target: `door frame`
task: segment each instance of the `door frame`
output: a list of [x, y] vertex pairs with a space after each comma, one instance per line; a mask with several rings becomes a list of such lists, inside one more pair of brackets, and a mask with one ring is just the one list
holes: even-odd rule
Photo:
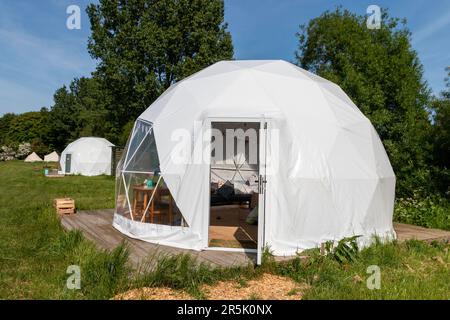
[[[258, 238], [257, 249], [236, 248], [218, 247], [209, 247], [209, 231], [211, 210], [210, 205], [210, 192], [211, 170], [211, 162], [207, 163], [206, 167], [207, 173], [205, 176], [205, 187], [203, 192], [206, 193], [205, 202], [205, 206], [207, 209], [207, 214], [204, 220], [203, 234], [205, 235], [205, 239], [203, 239], [203, 246], [206, 250], [251, 253], [257, 253], [257, 264], [261, 264], [262, 255], [265, 244], [265, 232], [266, 230], [265, 223], [267, 212], [265, 204], [266, 200], [267, 184], [266, 168], [267, 144], [267, 124], [271, 120], [263, 116], [259, 117], [209, 117], [205, 120], [202, 131], [202, 135], [210, 130], [213, 122], [247, 122], [258, 123], [260, 124], [258, 136], [259, 140], [258, 146], [259, 158], [259, 175], [258, 179], [259, 183], [258, 192]], [[205, 151], [209, 153], [209, 159], [211, 159], [211, 151], [209, 148]], [[261, 181], [261, 176], [265, 180]]]

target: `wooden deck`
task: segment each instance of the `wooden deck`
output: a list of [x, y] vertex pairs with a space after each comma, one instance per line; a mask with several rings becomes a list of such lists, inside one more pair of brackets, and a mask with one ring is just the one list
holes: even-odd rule
[[394, 228], [397, 234], [398, 241], [402, 242], [402, 241], [414, 239], [431, 242], [432, 241], [441, 241], [450, 242], [450, 232], [448, 231], [436, 229], [431, 229], [412, 225], [400, 223], [394, 223]]
[[136, 266], [144, 262], [148, 262], [159, 253], [166, 254], [173, 254], [188, 253], [196, 257], [198, 262], [205, 262], [217, 266], [237, 266], [246, 265], [250, 263], [255, 263], [257, 254], [247, 253], [216, 251], [200, 251], [188, 250], [154, 244], [139, 240], [130, 238], [126, 236], [112, 227], [113, 214], [114, 210], [108, 209], [104, 210], [86, 211], [80, 211], [73, 215], [65, 215], [61, 217], [61, 223], [64, 228], [68, 230], [78, 229], [82, 231], [85, 237], [97, 244], [100, 248], [110, 250], [114, 248], [124, 240], [128, 243], [130, 251], [130, 260]]
[[[245, 265], [256, 262], [256, 254], [218, 251], [197, 251], [180, 249], [166, 246], [158, 245], [130, 238], [124, 235], [112, 227], [113, 209], [104, 209], [106, 210], [85, 211], [81, 211], [74, 215], [65, 215], [61, 217], [61, 223], [64, 228], [68, 230], [80, 229], [87, 238], [92, 241], [100, 248], [111, 250], [125, 240], [128, 244], [130, 249], [130, 260], [136, 266], [147, 261], [151, 262], [151, 257], [155, 257], [158, 253], [171, 254], [188, 253], [196, 257], [199, 262], [205, 262], [217, 266], [234, 266]], [[441, 230], [424, 228], [416, 226], [398, 223], [394, 223], [394, 227], [399, 241], [414, 239], [426, 241], [450, 241], [450, 232]], [[286, 258], [280, 258], [281, 261]]]

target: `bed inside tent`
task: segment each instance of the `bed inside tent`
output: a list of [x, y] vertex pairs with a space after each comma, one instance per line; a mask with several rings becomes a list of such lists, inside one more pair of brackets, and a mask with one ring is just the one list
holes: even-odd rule
[[253, 249], [257, 249], [258, 229], [258, 197], [259, 143], [258, 134], [260, 122], [211, 122], [212, 131], [211, 144], [210, 181], [210, 208], [208, 240], [209, 247], [219, 247]]

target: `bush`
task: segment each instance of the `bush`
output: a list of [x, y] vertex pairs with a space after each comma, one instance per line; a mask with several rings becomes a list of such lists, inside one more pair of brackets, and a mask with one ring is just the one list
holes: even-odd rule
[[23, 159], [32, 152], [31, 144], [27, 142], [26, 142], [19, 144], [19, 145], [17, 149], [16, 156], [17, 159]]
[[436, 195], [428, 196], [420, 198], [416, 193], [413, 198], [400, 198], [396, 200], [394, 212], [394, 220], [405, 223], [417, 225], [430, 228], [437, 228], [446, 230], [450, 230], [450, 201], [446, 198]]
[[18, 159], [22, 160], [23, 159], [32, 152], [31, 144], [27, 142], [24, 142], [17, 145], [2, 146], [0, 149], [0, 161], [9, 161], [13, 160]]
[[2, 146], [0, 149], [0, 161], [10, 161], [15, 159], [16, 154], [13, 148], [6, 146]]
[[347, 262], [351, 262], [355, 260], [359, 250], [358, 248], [357, 239], [361, 236], [357, 235], [358, 236], [346, 237], [340, 240], [336, 243], [335, 241], [328, 241], [324, 243], [325, 254], [331, 256], [333, 259], [342, 264]]

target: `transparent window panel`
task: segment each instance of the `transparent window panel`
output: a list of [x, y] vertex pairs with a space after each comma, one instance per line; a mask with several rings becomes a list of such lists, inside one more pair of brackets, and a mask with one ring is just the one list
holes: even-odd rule
[[159, 173], [159, 163], [157, 149], [151, 124], [138, 120], [136, 123], [127, 145], [127, 149], [118, 167], [116, 186], [116, 212], [131, 220], [146, 223], [159, 224], [177, 226], [187, 226], [180, 211], [176, 205], [170, 192]]
[[151, 124], [138, 120], [131, 135], [131, 137], [129, 141], [125, 158], [123, 165], [123, 170], [130, 172], [144, 172], [151, 173], [159, 171], [159, 160], [153, 130]]
[[140, 146], [143, 140], [147, 135], [150, 130], [152, 129], [152, 125], [150, 123], [142, 121], [143, 120], [137, 120], [135, 123], [126, 147], [125, 159], [124, 164], [129, 161], [133, 154], [135, 154], [137, 150]]
[[159, 163], [156, 146], [152, 129], [143, 139], [140, 146], [129, 158], [126, 164], [125, 169], [126, 171], [147, 172], [159, 172]]
[[184, 219], [162, 177], [158, 175], [142, 173], [125, 173], [122, 173], [122, 183], [119, 183], [119, 189], [117, 201], [117, 212], [131, 220], [146, 223], [158, 224], [176, 226], [187, 226]]

